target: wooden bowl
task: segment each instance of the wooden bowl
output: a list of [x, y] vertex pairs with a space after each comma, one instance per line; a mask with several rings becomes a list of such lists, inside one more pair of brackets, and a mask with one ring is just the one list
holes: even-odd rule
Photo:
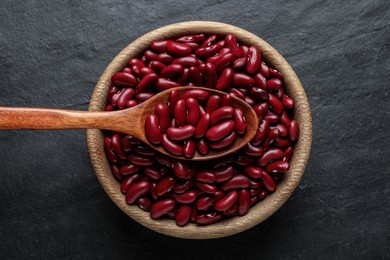
[[304, 90], [296, 74], [281, 54], [266, 42], [252, 33], [237, 27], [222, 23], [202, 21], [192, 21], [168, 25], [152, 31], [140, 37], [126, 47], [116, 56], [103, 73], [98, 82], [93, 93], [89, 107], [89, 111], [101, 111], [105, 108], [107, 93], [111, 83], [111, 76], [125, 67], [129, 59], [139, 56], [149, 45], [151, 41], [162, 39], [169, 39], [184, 35], [200, 33], [217, 34], [224, 35], [230, 33], [235, 35], [240, 43], [257, 46], [262, 52], [263, 60], [282, 73], [287, 93], [295, 100], [295, 117], [300, 127], [300, 133], [291, 162], [291, 167], [277, 187], [276, 191], [265, 199], [251, 208], [247, 215], [224, 220], [208, 226], [200, 226], [191, 223], [183, 227], [178, 227], [173, 220], [154, 220], [150, 218], [149, 213], [142, 210], [135, 205], [131, 206], [125, 203], [125, 197], [120, 191], [120, 184], [112, 175], [103, 147], [104, 139], [102, 131], [92, 129], [87, 131], [87, 139], [90, 157], [95, 172], [101, 184], [108, 195], [120, 209], [133, 219], [148, 228], [163, 234], [176, 237], [192, 239], [208, 239], [229, 236], [246, 230], [258, 224], [266, 219], [279, 209], [291, 195], [301, 179], [309, 157], [312, 139], [312, 120], [308, 101]]

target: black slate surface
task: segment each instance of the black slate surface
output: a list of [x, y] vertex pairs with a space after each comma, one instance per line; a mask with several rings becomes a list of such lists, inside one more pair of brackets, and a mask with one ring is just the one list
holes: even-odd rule
[[206, 1], [199, 3], [175, 0], [165, 1], [20, 1], [2, 0], [0, 4], [0, 106], [53, 107], [71, 109], [87, 109], [91, 93], [99, 76], [110, 61], [123, 47], [141, 35], [157, 27], [179, 21], [196, 20], [210, 20], [226, 22], [246, 29], [262, 37], [282, 53], [298, 74], [307, 92], [313, 113], [314, 135], [311, 157], [303, 179], [291, 198], [276, 214], [251, 230], [223, 239], [195, 241], [170, 238], [148, 230], [127, 217], [108, 198], [95, 177], [89, 162], [84, 131], [0, 131], [0, 259], [390, 259], [390, 195], [390, 140], [388, 136], [390, 124], [389, 82], [390, 78], [390, 2], [385, 0], [333, 1]]

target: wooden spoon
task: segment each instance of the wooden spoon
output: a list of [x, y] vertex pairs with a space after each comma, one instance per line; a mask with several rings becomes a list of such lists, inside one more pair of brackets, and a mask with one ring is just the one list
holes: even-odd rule
[[192, 89], [202, 89], [208, 91], [210, 94], [222, 96], [227, 94], [226, 93], [206, 88], [196, 87], [179, 87], [166, 90], [159, 93], [142, 103], [134, 107], [117, 111], [109, 111], [97, 112], [39, 108], [0, 107], [0, 129], [101, 129], [122, 132], [133, 136], [160, 152], [171, 157], [187, 160], [193, 160], [197, 161], [214, 159], [234, 152], [246, 145], [254, 136], [256, 132], [258, 124], [258, 118], [254, 110], [244, 101], [238, 98], [233, 97], [233, 106], [242, 109], [246, 118], [247, 131], [243, 136], [238, 136], [235, 142], [230, 146], [224, 149], [218, 150], [212, 150], [206, 155], [202, 155], [196, 152], [194, 157], [190, 159], [173, 155], [167, 151], [160, 145], [155, 145], [149, 142], [145, 134], [145, 121], [147, 116], [154, 113], [154, 109], [158, 103], [167, 104], [170, 92], [176, 89], [181, 95], [186, 91]]

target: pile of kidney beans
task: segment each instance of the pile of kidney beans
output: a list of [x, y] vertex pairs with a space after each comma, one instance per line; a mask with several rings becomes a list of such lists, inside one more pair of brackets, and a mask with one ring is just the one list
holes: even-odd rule
[[179, 156], [183, 155], [187, 158], [193, 158], [196, 150], [202, 155], [207, 155], [210, 149], [219, 150], [228, 147], [234, 143], [238, 135], [242, 135], [246, 133], [246, 125], [244, 113], [240, 108], [234, 108], [230, 94], [225, 94], [222, 98], [218, 95], [209, 95], [208, 91], [201, 89], [192, 89], [186, 91], [181, 97], [177, 90], [171, 90], [167, 105], [160, 103], [156, 105], [154, 113], [148, 116], [145, 123], [145, 132], [148, 139], [151, 143], [157, 145], [162, 143], [163, 148], [174, 155]]
[[[245, 215], [251, 207], [276, 190], [276, 184], [289, 168], [289, 162], [292, 156], [294, 144], [299, 134], [298, 123], [291, 118], [295, 102], [283, 92], [283, 75], [262, 61], [260, 50], [255, 46], [239, 45], [235, 36], [231, 34], [223, 36], [199, 34], [186, 36], [173, 40], [154, 41], [139, 59], [134, 57], [128, 62], [128, 66], [112, 76], [112, 83], [108, 95], [107, 111], [129, 108], [143, 102], [158, 92], [174, 87], [183, 86], [200, 86], [219, 90], [244, 100], [253, 107], [259, 118], [259, 125], [255, 137], [242, 149], [232, 154], [212, 161], [196, 162], [173, 159], [157, 152], [138, 140], [131, 136], [114, 132], [107, 132], [104, 145], [107, 157], [110, 163], [113, 175], [121, 184], [120, 188], [128, 204], [136, 204], [142, 209], [149, 212], [152, 219], [165, 218], [174, 219], [179, 227], [191, 222], [204, 226], [226, 218]], [[204, 147], [208, 146], [208, 140], [202, 138]]]

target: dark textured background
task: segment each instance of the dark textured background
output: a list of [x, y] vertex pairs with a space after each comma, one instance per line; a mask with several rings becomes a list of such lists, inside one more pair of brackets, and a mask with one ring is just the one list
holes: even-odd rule
[[314, 137], [311, 157], [303, 179], [291, 198], [280, 210], [265, 222], [246, 232], [223, 239], [196, 241], [176, 239], [157, 234], [137, 224], [118, 209], [105, 194], [91, 168], [86, 147], [85, 131], [0, 131], [0, 259], [241, 259], [390, 259], [390, 181], [390, 140], [388, 136], [390, 124], [389, 82], [390, 78], [390, 2], [386, 0], [334, 1], [243, 1], [206, 1], [196, 4], [189, 1], [88, 1], [28, 1], [0, 0], [0, 105], [16, 106], [51, 107], [86, 110], [95, 83], [112, 58], [126, 45], [141, 35], [157, 27], [175, 22], [191, 20], [210, 20], [226, 22], [246, 29], [265, 39], [284, 55], [298, 74], [307, 92], [313, 113]]

